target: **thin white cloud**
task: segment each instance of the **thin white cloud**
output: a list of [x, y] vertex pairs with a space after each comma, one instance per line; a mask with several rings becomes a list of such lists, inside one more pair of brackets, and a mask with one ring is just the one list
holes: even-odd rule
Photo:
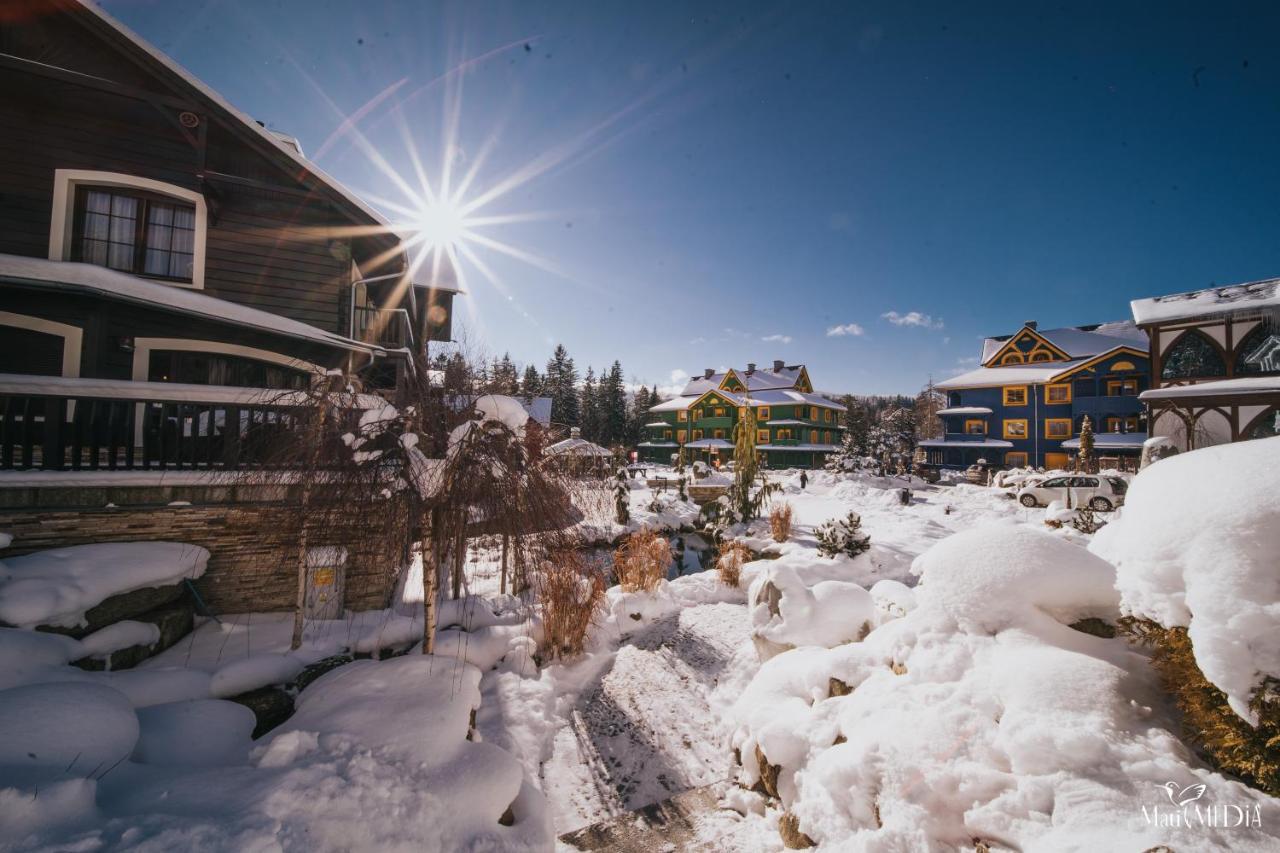
[[690, 379], [690, 375], [685, 370], [677, 368], [672, 370], [669, 375], [669, 382], [666, 384], [655, 384], [654, 389], [664, 398], [676, 396], [683, 389]]
[[706, 337], [699, 336], [692, 339], [689, 343], [694, 346], [699, 345], [705, 344], [709, 341]]
[[860, 325], [856, 323], [849, 323], [847, 324], [834, 326], [827, 329], [826, 335], [830, 337], [845, 336], [860, 336], [864, 335], [864, 328]]
[[881, 315], [882, 318], [899, 327], [918, 327], [937, 330], [944, 327], [943, 319], [939, 318], [935, 320], [932, 316], [916, 311], [911, 311], [904, 314], [896, 311], [890, 311]]
[[765, 336], [760, 339], [764, 342], [774, 342], [788, 344], [792, 342], [792, 337], [788, 335], [778, 334], [770, 334], [772, 335]]

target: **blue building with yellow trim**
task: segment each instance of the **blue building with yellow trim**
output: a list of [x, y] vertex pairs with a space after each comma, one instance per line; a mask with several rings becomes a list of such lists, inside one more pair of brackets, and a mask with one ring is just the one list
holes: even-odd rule
[[1144, 409], [1137, 395], [1150, 387], [1147, 333], [1127, 321], [1039, 331], [1036, 322], [1028, 322], [1015, 334], [984, 339], [980, 367], [934, 386], [947, 396], [947, 406], [938, 412], [943, 426], [942, 437], [920, 442], [930, 463], [945, 467], [964, 468], [980, 460], [1003, 467], [1067, 468], [1078, 451], [1081, 426], [1086, 416], [1092, 421], [1097, 455], [1137, 458], [1147, 436]]

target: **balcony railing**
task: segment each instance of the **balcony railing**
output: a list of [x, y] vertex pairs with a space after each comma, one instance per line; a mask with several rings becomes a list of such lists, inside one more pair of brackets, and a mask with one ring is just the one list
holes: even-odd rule
[[308, 406], [304, 392], [218, 386], [0, 374], [0, 469], [85, 470], [225, 470], [283, 467], [299, 430], [314, 409]]
[[408, 312], [403, 309], [388, 309], [364, 306], [353, 306], [352, 313], [353, 330], [352, 337], [357, 340], [390, 348], [412, 348], [414, 341], [412, 326]]

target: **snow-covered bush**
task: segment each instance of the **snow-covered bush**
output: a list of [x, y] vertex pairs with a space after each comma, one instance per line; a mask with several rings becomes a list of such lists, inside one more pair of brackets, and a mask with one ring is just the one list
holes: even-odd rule
[[753, 638], [761, 657], [766, 659], [783, 650], [799, 646], [815, 646], [830, 647], [861, 639], [877, 622], [877, 609], [871, 594], [857, 584], [834, 580], [821, 581], [811, 586], [805, 583], [798, 572], [785, 559], [774, 562], [754, 577], [748, 593]]
[[[1167, 802], [1165, 787], [1207, 784], [1214, 804], [1230, 803], [1254, 814], [1274, 801], [1205, 768], [1175, 736], [1176, 721], [1167, 714], [1144, 656], [1128, 651], [1122, 640], [1090, 636], [1068, 626], [1089, 617], [1115, 621], [1119, 599], [1113, 567], [1072, 542], [1022, 525], [1002, 524], [975, 528], [942, 541], [915, 561], [922, 578], [911, 602], [905, 595], [895, 608], [906, 614], [876, 626], [861, 642], [786, 651], [766, 661], [734, 705], [732, 746], [741, 758], [739, 784], [777, 797], [779, 808], [795, 816], [793, 829], [829, 849], [903, 850], [982, 849], [1183, 849], [1189, 828], [1145, 821], [1142, 810]], [[1195, 849], [1273, 850], [1275, 829], [1264, 823], [1263, 828], [1195, 826]], [[876, 603], [907, 591], [885, 588]]]
[[721, 544], [716, 561], [716, 567], [720, 580], [728, 586], [737, 588], [740, 583], [742, 566], [751, 560], [751, 552], [746, 544], [736, 540], [732, 540]]
[[672, 562], [671, 546], [664, 537], [646, 527], [629, 535], [614, 554], [614, 573], [622, 589], [627, 592], [645, 592], [653, 590], [666, 577]]
[[[1280, 727], [1280, 699], [1274, 693], [1280, 674], [1280, 585], [1276, 573], [1280, 531], [1280, 438], [1269, 438], [1202, 449], [1169, 457], [1143, 470], [1131, 483], [1123, 514], [1096, 535], [1090, 549], [1115, 564], [1123, 612], [1132, 619], [1130, 626], [1157, 648], [1154, 663], [1166, 677], [1190, 727], [1221, 766], [1252, 779], [1273, 792], [1280, 791], [1280, 751], [1266, 736]], [[1225, 713], [1228, 707], [1245, 725], [1239, 726]]]
[[771, 535], [775, 542], [782, 543], [791, 537], [793, 513], [790, 503], [782, 502], [772, 508], [769, 517]]
[[851, 510], [844, 519], [831, 519], [814, 530], [819, 552], [827, 556], [834, 556], [841, 554], [857, 556], [870, 548], [870, 536], [861, 530], [861, 517], [855, 512]]
[[575, 548], [551, 553], [534, 574], [533, 587], [544, 636], [542, 652], [545, 659], [574, 657], [583, 651], [588, 631], [601, 613], [606, 587], [604, 572], [599, 562], [591, 559]]

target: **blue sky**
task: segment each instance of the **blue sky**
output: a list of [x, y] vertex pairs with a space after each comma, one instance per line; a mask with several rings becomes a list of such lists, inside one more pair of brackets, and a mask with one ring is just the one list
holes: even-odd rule
[[433, 178], [439, 178], [446, 98], [461, 83], [454, 165], [459, 175], [481, 160], [469, 198], [534, 163], [549, 167], [482, 209], [486, 215], [538, 212], [543, 218], [476, 229], [549, 262], [549, 269], [479, 247], [507, 295], [470, 269], [464, 319], [488, 351], [543, 365], [554, 342], [563, 342], [582, 368], [619, 359], [635, 381], [669, 384], [674, 372], [782, 359], [807, 363], [819, 388], [858, 393], [909, 392], [973, 364], [982, 335], [1006, 333], [1034, 318], [1044, 327], [1127, 318], [1129, 298], [1280, 275], [1280, 6], [1268, 4], [1111, 4], [982, 4], [980, 9], [923, 4], [569, 3], [254, 2], [165, 3], [158, 0], [108, 0], [107, 9], [266, 125], [296, 135], [319, 165], [358, 191], [392, 200], [405, 200], [348, 134], [321, 148], [348, 115], [385, 93], [355, 125], [399, 173], [413, 180], [408, 138]]

